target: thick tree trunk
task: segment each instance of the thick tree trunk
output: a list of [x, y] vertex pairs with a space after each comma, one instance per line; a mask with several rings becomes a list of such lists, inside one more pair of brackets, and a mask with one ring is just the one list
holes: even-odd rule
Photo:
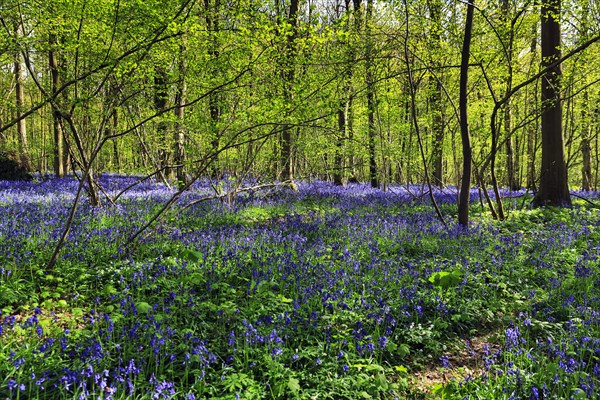
[[[541, 90], [542, 112], [541, 119], [542, 141], [542, 162], [540, 174], [540, 185], [539, 190], [534, 199], [534, 205], [539, 206], [549, 205], [560, 206], [571, 206], [571, 201], [568, 186], [567, 168], [564, 155], [564, 141], [562, 131], [562, 108], [560, 92], [561, 67], [559, 64], [542, 77]], [[561, 57], [560, 44], [561, 35], [560, 30], [560, 0], [543, 0], [541, 8], [542, 70]]]
[[474, 0], [471, 0], [467, 6], [467, 13], [466, 17], [461, 59], [460, 78], [459, 111], [460, 109], [460, 127], [462, 143], [463, 167], [461, 186], [459, 195], [458, 214], [458, 223], [464, 227], [468, 227], [469, 215], [470, 187], [472, 168], [472, 153], [468, 120], [468, 101], [467, 97], [468, 91], [468, 74], [470, 50], [470, 46], [472, 34], [474, 7]]

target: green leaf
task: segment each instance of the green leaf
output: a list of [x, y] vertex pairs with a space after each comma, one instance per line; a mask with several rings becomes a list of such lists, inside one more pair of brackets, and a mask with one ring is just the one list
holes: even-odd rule
[[397, 351], [399, 356], [401, 357], [405, 357], [409, 355], [410, 353], [410, 346], [407, 344], [403, 344], [399, 345]]
[[106, 285], [103, 290], [104, 294], [108, 296], [110, 296], [118, 293], [117, 289], [112, 285]]
[[182, 259], [192, 262], [198, 262], [204, 259], [203, 253], [193, 250], [189, 249], [185, 249], [187, 250], [184, 250], [181, 256]]
[[301, 388], [298, 379], [291, 377], [290, 377], [287, 385], [290, 390], [295, 394], [299, 392]]
[[376, 386], [380, 389], [384, 391], [388, 389], [388, 385], [387, 380], [384, 374], [380, 374], [376, 377], [375, 382]]
[[292, 303], [293, 301], [293, 300], [286, 297], [282, 295], [279, 295], [280, 301], [283, 303]]
[[84, 313], [82, 308], [73, 308], [72, 311], [73, 315], [76, 316], [82, 316]]
[[401, 365], [397, 366], [394, 366], [394, 369], [395, 371], [403, 374], [408, 372], [407, 368], [405, 366]]
[[428, 279], [434, 286], [444, 290], [454, 287], [458, 286], [463, 278], [463, 274], [459, 271], [455, 270], [453, 271], [444, 271], [434, 272]]
[[139, 311], [143, 313], [148, 313], [151, 309], [152, 311], [152, 306], [146, 302], [138, 302], [137, 304], [136, 302], [136, 307], [138, 310]]

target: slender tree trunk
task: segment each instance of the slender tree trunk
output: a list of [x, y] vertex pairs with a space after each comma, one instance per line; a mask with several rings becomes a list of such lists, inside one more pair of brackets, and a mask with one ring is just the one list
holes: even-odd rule
[[377, 172], [376, 147], [375, 140], [377, 135], [375, 121], [375, 81], [373, 69], [373, 53], [372, 24], [373, 0], [367, 0], [366, 15], [366, 27], [365, 31], [366, 35], [366, 53], [365, 57], [366, 63], [366, 86], [367, 106], [368, 128], [368, 142], [369, 164], [369, 172], [370, 182], [372, 187], [379, 187], [379, 181]]
[[344, 161], [343, 152], [343, 142], [346, 135], [346, 108], [347, 102], [341, 101], [337, 112], [338, 120], [338, 136], [336, 140], [336, 143], [334, 159], [334, 172], [333, 177], [334, 185], [341, 186], [343, 185], [343, 174], [344, 170], [343, 159]]
[[[60, 112], [53, 104], [52, 109], [53, 133], [53, 169], [56, 177], [64, 177], [66, 170], [66, 166], [64, 162], [64, 138], [60, 118]], [[49, 34], [49, 44], [50, 48], [49, 53], [49, 66], [51, 74], [51, 92], [53, 96], [55, 96], [60, 85], [60, 78], [56, 51], [55, 49], [57, 45], [57, 38], [55, 34]]]
[[[23, 69], [22, 67], [20, 54], [18, 51], [15, 55], [14, 68], [16, 102], [16, 116], [19, 120], [17, 124], [19, 155], [22, 163], [26, 165], [28, 169], [32, 169], [33, 165], [29, 151], [26, 124], [25, 118], [21, 118], [23, 110], [25, 106], [24, 91], [24, 80]], [[17, 36], [21, 34], [20, 24], [15, 27], [15, 35]]]
[[[214, 4], [211, 4], [211, 0], [204, 0], [205, 12], [205, 18], [206, 26], [209, 36], [209, 48], [208, 52], [211, 59], [215, 66], [211, 71], [213, 80], [218, 80], [220, 67], [219, 62], [220, 52], [219, 47], [218, 34], [220, 29], [219, 16], [220, 0], [214, 0]], [[217, 91], [213, 91], [208, 95], [208, 100], [210, 119], [210, 129], [212, 137], [211, 142], [211, 151], [214, 156], [212, 160], [212, 164], [210, 168], [210, 175], [214, 178], [219, 176], [218, 150], [220, 145], [221, 135], [219, 125], [221, 121], [222, 111], [220, 98], [221, 94]]]
[[[342, 75], [342, 88], [337, 113], [338, 131], [338, 135], [336, 139], [336, 143], [334, 159], [334, 169], [333, 180], [335, 185], [341, 186], [344, 182], [345, 169], [344, 144], [348, 137], [348, 120], [352, 94], [352, 68], [354, 56], [354, 52], [350, 42], [343, 42], [348, 48], [345, 52], [347, 59], [345, 60], [344, 71]], [[345, 31], [350, 31], [350, 0], [345, 0], [346, 14], [346, 19], [344, 27]], [[356, 9], [353, 14], [356, 15]]]
[[179, 62], [179, 78], [176, 96], [176, 101], [175, 116], [177, 121], [175, 125], [174, 136], [174, 159], [176, 175], [176, 178], [179, 189], [184, 188], [187, 182], [184, 166], [185, 164], [185, 149], [184, 145], [185, 141], [185, 128], [184, 124], [185, 114], [185, 105], [187, 92], [186, 75], [186, 48], [184, 42], [180, 45]]
[[[442, 83], [439, 77], [435, 76], [430, 79], [429, 98], [429, 102], [433, 119], [432, 128], [434, 132], [432, 139], [432, 150], [433, 180], [435, 185], [441, 187], [444, 185], [443, 172], [443, 144], [445, 133], [444, 117], [442, 107]], [[431, 49], [438, 48], [442, 42], [440, 33], [441, 31], [441, 20], [442, 14], [441, 9], [442, 5], [439, 0], [428, 0], [427, 3], [429, 11], [431, 28], [430, 31], [430, 42]], [[439, 67], [439, 61], [432, 59], [432, 65]]]
[[[350, 168], [350, 172], [349, 181], [354, 183], [358, 182], [357, 170], [356, 169], [357, 161], [355, 153], [354, 138], [354, 103], [355, 89], [351, 84], [348, 100], [346, 117], [348, 144], [347, 148], [348, 152], [347, 157]], [[353, 0], [353, 31], [358, 35], [362, 28], [362, 11], [361, 6], [362, 0]], [[352, 53], [351, 62], [356, 63], [355, 57], [357, 52], [353, 51]]]
[[[167, 81], [168, 79], [166, 70], [161, 66], [156, 66], [154, 70], [155, 75], [154, 78], [154, 105], [157, 112], [163, 112], [167, 109], [168, 103], [168, 86]], [[167, 182], [170, 174], [168, 170], [169, 160], [169, 150], [170, 146], [167, 141], [167, 132], [168, 126], [166, 121], [162, 120], [158, 123], [157, 130], [159, 140], [158, 161], [158, 166], [160, 170], [159, 174], [163, 181]]]
[[582, 188], [584, 191], [588, 191], [592, 190], [592, 166], [591, 155], [592, 151], [591, 144], [591, 139], [593, 131], [593, 126], [592, 121], [588, 118], [589, 94], [586, 89], [584, 92], [584, 103], [581, 112], [582, 138], [581, 142], [582, 162]]
[[[538, 129], [538, 119], [536, 118], [535, 122], [531, 123], [527, 126], [527, 169], [526, 188], [534, 192], [537, 191], [536, 184], [536, 173], [535, 169], [536, 157], [536, 140]], [[536, 99], [530, 99], [527, 95], [526, 109], [530, 112], [537, 112], [537, 107], [535, 107], [537, 103]], [[532, 55], [536, 54], [537, 42], [537, 30], [534, 28], [530, 49]], [[532, 62], [529, 69], [532, 70], [534, 57], [532, 57]], [[537, 93], [537, 84], [536, 82], [535, 92]], [[534, 107], [529, 107], [533, 102]]]
[[470, 46], [472, 34], [474, 7], [474, 0], [471, 0], [467, 6], [467, 13], [465, 22], [464, 37], [462, 49], [460, 76], [460, 90], [459, 99], [460, 121], [460, 127], [462, 143], [463, 167], [461, 186], [459, 195], [458, 214], [458, 223], [464, 227], [468, 227], [469, 215], [470, 187], [472, 168], [472, 153], [468, 120], [468, 74], [470, 50]]
[[[514, 148], [515, 146], [515, 142], [512, 136], [507, 139], [505, 144], [506, 158], [507, 180], [507, 187], [511, 190], [519, 190], [520, 188], [517, 177], [517, 166]], [[504, 131], [506, 135], [512, 135], [512, 116], [511, 118], [512, 111], [509, 104], [510, 100], [507, 103], [508, 108], [505, 109], [504, 120]]]
[[[581, 109], [581, 120], [580, 124], [582, 132], [581, 146], [582, 158], [582, 189], [585, 191], [591, 191], [593, 185], [592, 178], [591, 141], [593, 133], [593, 118], [590, 117], [588, 110], [593, 108], [590, 107], [589, 92], [588, 88], [585, 88], [583, 95], [583, 103]], [[581, 36], [583, 39], [587, 39], [588, 33], [588, 20], [589, 6], [588, 2], [583, 2], [581, 13]], [[584, 84], [587, 84], [587, 79], [584, 77]], [[587, 62], [587, 57], [582, 60]]]
[[[561, 206], [571, 206], [571, 201], [568, 186], [567, 169], [564, 154], [564, 141], [562, 131], [562, 106], [560, 92], [561, 66], [559, 65], [550, 70], [547, 74], [542, 77], [541, 99], [543, 108], [541, 118], [542, 142], [542, 160], [539, 190], [534, 199], [534, 204], [538, 206], [550, 205]], [[560, 48], [561, 34], [559, 21], [561, 9], [559, 0], [544, 0], [541, 7], [542, 69], [546, 68], [554, 61], [560, 58], [561, 54]]]
[[[509, 99], [504, 106], [504, 133], [507, 138], [505, 145], [506, 159], [506, 185], [511, 190], [517, 190], [521, 187], [517, 182], [517, 177], [515, 157], [514, 146], [514, 140], [512, 136], [512, 105]], [[510, 19], [510, 4], [509, 0], [502, 0], [501, 8], [502, 18], [506, 32], [505, 36], [507, 40], [506, 50], [508, 74], [505, 83], [507, 93], [512, 89], [513, 73], [513, 36], [514, 34]]]
[[[292, 107], [294, 97], [293, 94], [293, 89], [295, 77], [295, 60], [297, 51], [296, 46], [298, 24], [299, 0], [291, 0], [287, 22], [291, 25], [291, 32], [287, 35], [284, 54], [282, 73], [282, 77], [284, 84], [284, 99], [288, 108]], [[292, 136], [292, 127], [289, 123], [282, 128], [281, 141], [281, 150], [282, 180], [287, 181], [293, 181], [293, 171]], [[285, 114], [289, 114], [288, 110]]]

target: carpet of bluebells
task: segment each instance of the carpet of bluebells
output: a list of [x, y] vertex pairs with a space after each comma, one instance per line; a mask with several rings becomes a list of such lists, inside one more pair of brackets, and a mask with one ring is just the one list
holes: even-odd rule
[[[493, 222], [473, 190], [472, 221], [468, 231], [455, 224], [456, 194], [452, 189], [435, 193], [448, 225], [439, 222], [421, 187], [391, 187], [386, 192], [358, 184], [338, 188], [326, 182], [299, 182], [297, 191], [285, 188], [249, 191], [183, 208], [185, 204], [227, 189], [232, 181], [199, 183], [183, 196], [152, 234], [133, 246], [127, 241], [174, 192], [161, 184], [145, 181], [101, 208], [81, 204], [59, 262], [51, 271], [45, 267], [64, 226], [77, 186], [76, 179], [68, 178], [19, 183], [0, 182], [0, 399], [355, 399], [359, 398], [540, 399], [600, 399], [600, 211], [589, 202], [577, 202], [572, 209], [531, 209], [527, 193], [507, 193], [505, 206], [510, 209], [507, 221]], [[109, 197], [134, 182], [136, 178], [102, 175], [100, 182]]]

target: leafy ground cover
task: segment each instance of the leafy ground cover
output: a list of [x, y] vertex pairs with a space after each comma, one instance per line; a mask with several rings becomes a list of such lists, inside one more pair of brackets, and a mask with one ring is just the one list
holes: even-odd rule
[[[297, 191], [286, 189], [242, 193], [234, 199], [206, 201], [184, 210], [182, 205], [211, 193], [211, 183], [196, 184], [155, 233], [130, 252], [125, 246], [129, 238], [171, 193], [161, 185], [147, 181], [121, 197], [116, 205], [97, 209], [81, 205], [60, 262], [52, 272], [43, 268], [59, 236], [77, 185], [70, 179], [25, 183], [0, 183], [0, 398], [23, 399], [200, 399], [302, 399], [381, 398], [534, 399], [597, 398], [600, 384], [600, 282], [598, 260], [600, 253], [600, 212], [584, 201], [567, 210], [529, 209], [526, 197], [513, 197], [506, 204], [513, 209], [507, 222], [492, 222], [473, 192], [474, 222], [467, 232], [453, 223], [456, 196], [449, 191], [436, 194], [447, 217], [447, 229], [437, 220], [425, 197], [414, 197], [420, 188], [393, 188], [387, 193], [357, 184], [342, 189], [323, 182], [299, 183]], [[133, 178], [106, 175], [100, 180], [110, 195], [130, 184]]]

